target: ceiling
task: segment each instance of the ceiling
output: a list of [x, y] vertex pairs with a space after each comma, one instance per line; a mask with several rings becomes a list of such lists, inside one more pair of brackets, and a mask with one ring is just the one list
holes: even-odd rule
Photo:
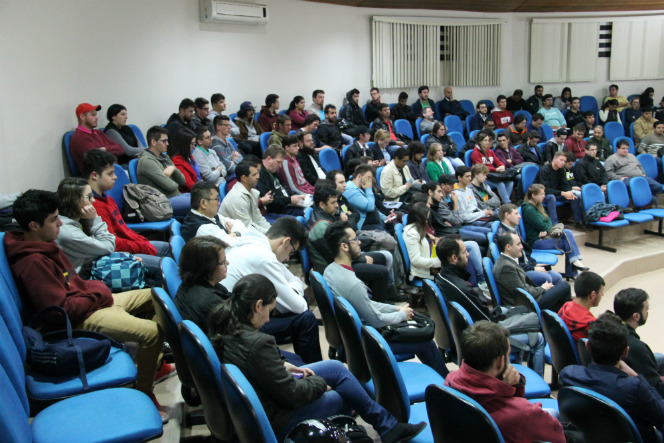
[[617, 11], [641, 11], [662, 9], [664, 5], [663, 0], [584, 0], [580, 1], [562, 0], [504, 0], [498, 1], [472, 0], [344, 0], [306, 0], [316, 2], [361, 7], [409, 9], [458, 10], [480, 12], [560, 12]]

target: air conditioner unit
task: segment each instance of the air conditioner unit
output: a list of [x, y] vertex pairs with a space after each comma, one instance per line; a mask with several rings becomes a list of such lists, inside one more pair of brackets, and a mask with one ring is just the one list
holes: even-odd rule
[[215, 0], [199, 0], [200, 8], [200, 16], [202, 22], [222, 23], [232, 23], [257, 25], [267, 23], [268, 19], [268, 9], [266, 5], [255, 4], [239, 3]]

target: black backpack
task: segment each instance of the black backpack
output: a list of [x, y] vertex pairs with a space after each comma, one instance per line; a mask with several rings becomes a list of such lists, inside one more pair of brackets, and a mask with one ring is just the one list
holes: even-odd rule
[[167, 197], [162, 193], [156, 189], [148, 185], [136, 184], [128, 184], [123, 187], [123, 193], [124, 205], [122, 215], [126, 223], [132, 223], [155, 222], [169, 220], [173, 217], [173, 209]]

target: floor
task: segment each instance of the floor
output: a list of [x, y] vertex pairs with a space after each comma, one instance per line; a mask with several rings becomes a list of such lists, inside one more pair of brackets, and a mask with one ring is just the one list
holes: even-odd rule
[[[632, 227], [613, 233], [606, 237], [610, 245], [619, 249], [616, 254], [587, 247], [583, 244], [589, 238], [596, 242], [596, 233], [575, 232], [575, 237], [582, 253], [584, 263], [605, 278], [607, 284], [604, 297], [598, 307], [592, 310], [596, 316], [608, 309], [612, 309], [614, 295], [620, 290], [629, 287], [638, 287], [647, 291], [650, 296], [650, 312], [648, 322], [637, 330], [641, 337], [655, 352], [664, 350], [664, 327], [658, 323], [658, 319], [664, 318], [664, 300], [659, 300], [659, 291], [664, 280], [664, 238], [643, 235], [640, 227]], [[180, 384], [177, 377], [173, 377], [155, 386], [155, 392], [162, 405], [171, 407], [171, 420], [164, 427], [163, 437], [153, 441], [174, 443], [179, 442], [181, 437], [200, 436], [210, 435], [207, 427], [203, 425], [186, 428], [181, 428], [183, 409], [191, 410], [184, 405], [180, 392]], [[323, 355], [327, 354], [327, 344], [322, 326], [320, 332]], [[301, 275], [300, 266], [295, 262], [290, 262], [289, 267], [297, 275]], [[378, 436], [369, 425], [365, 425], [375, 442], [380, 442]], [[550, 367], [544, 377], [550, 381]], [[562, 271], [562, 262], [554, 269]], [[456, 369], [455, 365], [449, 364], [449, 370]], [[293, 350], [286, 345], [284, 349]]]

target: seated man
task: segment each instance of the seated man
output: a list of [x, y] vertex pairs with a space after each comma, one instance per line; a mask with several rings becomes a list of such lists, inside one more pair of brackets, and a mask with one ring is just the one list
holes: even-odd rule
[[[237, 165], [236, 170], [236, 174], [237, 182], [224, 198], [220, 208], [219, 213], [225, 217], [241, 221], [247, 228], [263, 234], [270, 228], [270, 224], [262, 214], [259, 208], [259, 191], [253, 188], [257, 186], [259, 178], [259, 172], [258, 165], [252, 161], [245, 160]], [[273, 199], [271, 192], [267, 192], [261, 199], [264, 205], [270, 204]]]
[[459, 101], [454, 99], [453, 94], [453, 88], [449, 86], [444, 88], [444, 97], [438, 105], [439, 109], [439, 113], [442, 119], [449, 115], [454, 115], [458, 117], [462, 120], [465, 120], [468, 115], [468, 112], [464, 110]]
[[604, 165], [609, 180], [622, 180], [629, 189], [629, 182], [634, 177], [643, 177], [647, 180], [653, 195], [663, 193], [662, 185], [655, 180], [647, 176], [641, 164], [635, 156], [629, 153], [629, 143], [625, 139], [618, 141], [617, 146], [616, 153], [610, 156], [606, 161]]
[[268, 140], [268, 145], [278, 145], [283, 147], [283, 138], [288, 135], [291, 129], [292, 122], [290, 117], [286, 114], [282, 114], [277, 118], [276, 122], [275, 129], [271, 131], [271, 134]]
[[520, 110], [525, 110], [530, 112], [528, 105], [523, 98], [523, 90], [519, 89], [515, 89], [512, 95], [507, 98], [507, 109], [514, 113]]
[[[17, 199], [13, 205], [14, 215], [22, 230], [7, 232], [4, 239], [8, 260], [19, 291], [30, 303], [30, 310], [36, 312], [53, 305], [63, 308], [75, 329], [83, 329], [103, 333], [118, 341], [138, 343], [136, 388], [150, 396], [161, 415], [164, 423], [168, 421], [168, 412], [160, 406], [153, 392], [154, 377], [161, 364], [160, 358], [163, 347], [163, 339], [156, 322], [138, 316], [153, 313], [152, 297], [150, 289], [137, 290], [113, 294], [102, 281], [82, 280], [70, 262], [54, 241], [58, 236], [62, 223], [58, 215], [59, 199], [53, 192], [29, 190]], [[162, 378], [174, 371], [174, 366], [165, 364], [159, 371], [157, 377]], [[48, 317], [55, 328], [61, 329], [63, 322], [54, 322], [60, 317]], [[113, 155], [109, 152], [105, 152], [109, 156]]]
[[425, 153], [424, 145], [419, 141], [413, 141], [408, 145], [409, 161], [407, 165], [413, 179], [422, 183], [429, 181], [429, 177], [424, 164], [422, 161]]
[[576, 162], [574, 169], [574, 174], [577, 185], [581, 187], [588, 183], [594, 183], [601, 187], [602, 191], [607, 192], [608, 176], [603, 164], [597, 159], [598, 149], [598, 145], [596, 141], [591, 139], [591, 140], [587, 142], [585, 149], [585, 156]]
[[371, 100], [366, 103], [366, 107], [364, 113], [366, 120], [370, 122], [374, 120], [379, 117], [379, 106], [382, 102], [382, 99], [379, 88], [373, 87], [370, 91]]
[[470, 185], [472, 181], [472, 174], [471, 169], [465, 166], [456, 168], [455, 173], [457, 184], [454, 193], [457, 194], [458, 210], [463, 224], [469, 224], [477, 226], [489, 227], [494, 216], [494, 211], [490, 209], [480, 209], [478, 202]]
[[397, 104], [393, 106], [390, 112], [390, 118], [393, 122], [398, 119], [403, 119], [409, 121], [413, 127], [416, 120], [414, 113], [410, 105], [407, 104], [408, 98], [408, 94], [403, 91], [399, 94]]
[[435, 119], [434, 111], [433, 108], [428, 107], [423, 110], [422, 119], [420, 123], [420, 131], [422, 135], [431, 134], [434, 126], [437, 122]]
[[423, 116], [423, 110], [429, 107], [433, 109], [436, 103], [431, 99], [429, 99], [429, 86], [423, 85], [418, 88], [418, 95], [419, 99], [414, 102], [411, 106], [413, 112], [416, 119]]
[[518, 288], [525, 290], [535, 299], [541, 309], [547, 309], [557, 312], [566, 302], [571, 301], [571, 289], [568, 283], [561, 280], [556, 285], [546, 282], [538, 286], [529, 278], [519, 264], [519, 261], [522, 257], [523, 246], [519, 236], [515, 233], [507, 233], [498, 236], [497, 241], [498, 248], [501, 254], [496, 260], [493, 271], [502, 300], [502, 304], [509, 306], [516, 306], [516, 292]]
[[518, 147], [517, 151], [522, 157], [524, 162], [528, 162], [533, 163], [539, 166], [543, 165], [546, 159], [545, 155], [538, 146], [540, 139], [540, 134], [536, 131], [529, 131], [527, 134], [527, 142]]
[[472, 178], [471, 183], [467, 186], [472, 190], [480, 210], [488, 209], [494, 214], [495, 214], [501, 203], [500, 199], [491, 189], [486, 183], [489, 170], [487, 166], [482, 164], [474, 164], [471, 168], [471, 174]]
[[275, 130], [277, 121], [279, 115], [277, 112], [280, 106], [279, 100], [279, 96], [275, 94], [267, 94], [265, 101], [265, 105], [261, 107], [260, 114], [258, 117], [258, 123], [261, 127], [264, 132], [271, 132]]
[[235, 149], [235, 145], [230, 141], [231, 125], [231, 121], [229, 117], [224, 115], [219, 115], [215, 117], [214, 116], [213, 125], [215, 129], [211, 145], [209, 149], [214, 151], [226, 170], [228, 175], [234, 174], [236, 165], [243, 160], [243, 156]]
[[566, 439], [561, 423], [550, 414], [542, 409], [541, 403], [532, 403], [524, 398], [525, 378], [510, 364], [510, 332], [501, 325], [482, 320], [475, 323], [464, 331], [462, 341], [464, 352], [464, 359], [459, 370], [453, 372], [445, 379], [445, 385], [455, 389], [476, 400], [492, 417], [506, 442], [519, 442], [545, 441], [559, 443], [565, 443]]
[[527, 120], [525, 115], [521, 114], [514, 117], [514, 122], [505, 129], [505, 133], [509, 140], [511, 146], [518, 146], [526, 142], [528, 133], [527, 132]]
[[[215, 132], [214, 122], [214, 118], [218, 116], [223, 116], [225, 111], [227, 107], [225, 97], [222, 93], [212, 93], [210, 100], [210, 104], [212, 108], [210, 111], [208, 118], [210, 119], [210, 125], [211, 133]], [[237, 125], [229, 118], [230, 130], [231, 137], [235, 137], [239, 135], [239, 129]]]
[[302, 133], [308, 133], [312, 135], [313, 143], [313, 148], [317, 154], [323, 149], [332, 147], [323, 143], [318, 136], [317, 131], [321, 121], [317, 114], [310, 114], [305, 117], [302, 127], [296, 132], [296, 136]]
[[260, 134], [264, 132], [262, 128], [254, 118], [255, 111], [251, 102], [246, 101], [241, 104], [236, 116], [235, 123], [238, 128], [238, 135], [234, 136], [238, 143], [238, 149], [242, 150], [244, 155], [252, 154], [257, 155], [262, 152], [259, 141]]
[[565, 303], [557, 313], [567, 326], [575, 340], [579, 340], [588, 337], [588, 328], [595, 319], [589, 308], [598, 306], [604, 294], [604, 289], [605, 283], [602, 277], [595, 273], [590, 271], [582, 272], [575, 280], [574, 285], [575, 298], [571, 301]]
[[[505, 133], [501, 133], [497, 135], [497, 145], [494, 151], [497, 158], [504, 164], [506, 171], [524, 162], [522, 157], [515, 147], [511, 146]], [[520, 183], [520, 174], [517, 174], [515, 178], [515, 183]]]
[[583, 113], [584, 119], [583, 123], [584, 127], [584, 137], [592, 137], [595, 125], [595, 116], [594, 111], [586, 111]]
[[385, 166], [382, 172], [380, 180], [380, 186], [385, 196], [385, 201], [405, 201], [409, 199], [411, 194], [411, 187], [416, 190], [421, 190], [422, 182], [413, 179], [407, 166], [409, 159], [409, 154], [406, 148], [401, 147], [395, 151], [393, 160]]
[[325, 97], [325, 92], [319, 89], [315, 89], [312, 94], [312, 104], [307, 110], [310, 115], [314, 115], [318, 116], [321, 121], [325, 119], [324, 105]]
[[354, 159], [359, 158], [364, 156], [373, 157], [372, 149], [366, 144], [371, 140], [371, 132], [369, 128], [364, 126], [356, 128], [357, 136], [355, 141], [346, 152], [344, 158], [344, 163], [347, 163]]
[[170, 245], [163, 241], [149, 241], [144, 237], [128, 228], [113, 198], [104, 193], [113, 188], [117, 177], [114, 171], [115, 156], [107, 151], [95, 149], [86, 153], [83, 160], [83, 174], [92, 189], [94, 197], [93, 205], [97, 213], [106, 224], [109, 232], [115, 236], [115, 251], [130, 253], [141, 259], [146, 269], [148, 276], [152, 279], [161, 280], [161, 271], [159, 265], [160, 257], [170, 256]]
[[565, 150], [574, 154], [577, 160], [585, 155], [585, 146], [586, 142], [584, 139], [584, 127], [580, 124], [573, 128], [573, 132], [571, 137], [567, 138], [565, 142]]
[[549, 125], [554, 131], [561, 127], [566, 127], [566, 121], [564, 117], [559, 109], [553, 106], [553, 97], [550, 93], [543, 96], [543, 105], [537, 112], [545, 118], [543, 123]]
[[191, 204], [192, 208], [182, 222], [181, 227], [181, 233], [184, 240], [188, 241], [192, 238], [199, 236], [213, 236], [218, 238], [226, 244], [226, 249], [233, 247], [241, 240], [242, 235], [251, 235], [252, 233], [241, 221], [228, 218], [218, 213], [220, 204], [218, 188], [213, 184], [208, 182], [200, 181], [193, 186], [191, 193]]
[[567, 138], [567, 129], [561, 128], [554, 133], [554, 137], [545, 144], [544, 149], [545, 162], [550, 163], [553, 159], [556, 152], [565, 151], [565, 142]]
[[337, 110], [335, 106], [331, 104], [325, 105], [325, 119], [321, 121], [320, 125], [317, 130], [317, 135], [321, 142], [331, 147], [340, 152], [343, 146], [352, 143], [352, 137], [343, 134], [337, 126]]
[[307, 230], [293, 217], [281, 217], [271, 226], [265, 236], [254, 236], [248, 237], [227, 252], [228, 269], [226, 278], [220, 282], [231, 292], [236, 284], [244, 275], [258, 273], [268, 277], [275, 287], [277, 294], [276, 306], [270, 317], [270, 321], [265, 324], [261, 330], [279, 339], [292, 338], [295, 352], [306, 364], [322, 360], [317, 321], [315, 315], [309, 309], [304, 292], [304, 286], [301, 279], [293, 275], [283, 263], [305, 246], [307, 241]]
[[113, 154], [124, 163], [128, 160], [125, 156], [121, 145], [115, 142], [106, 136], [102, 130], [95, 130], [98, 123], [98, 119], [97, 112], [102, 109], [100, 105], [94, 106], [87, 103], [80, 103], [76, 109], [76, 114], [78, 121], [78, 125], [70, 141], [70, 154], [79, 171], [83, 170], [83, 157], [86, 152], [93, 149], [103, 149]]
[[552, 198], [545, 200], [546, 208], [551, 219], [554, 224], [558, 222], [556, 202], [561, 201], [570, 202], [575, 220], [579, 224], [583, 223], [583, 214], [580, 202], [581, 190], [578, 186], [570, 186], [565, 173], [565, 165], [567, 161], [567, 157], [566, 152], [556, 152], [551, 163], [543, 165], [538, 172], [534, 182], [539, 183], [545, 186], [547, 195], [553, 195], [555, 200]]
[[385, 221], [387, 217], [376, 208], [375, 196], [373, 192], [373, 185], [375, 170], [371, 165], [363, 164], [359, 164], [355, 169], [352, 175], [352, 179], [347, 182], [343, 195], [347, 200], [350, 207], [355, 213], [359, 214], [359, 219], [357, 222], [357, 229], [372, 230], [385, 230]]
[[211, 133], [215, 132], [212, 126], [212, 121], [209, 117], [210, 113], [210, 105], [208, 100], [202, 97], [199, 97], [194, 100], [195, 106], [195, 111], [193, 119], [193, 122], [197, 129], [202, 126], [206, 127]]
[[315, 187], [306, 180], [297, 158], [300, 148], [298, 138], [293, 135], [289, 135], [283, 138], [283, 144], [286, 154], [285, 158], [278, 170], [278, 174], [283, 183], [287, 184], [289, 190], [292, 194], [313, 195]]
[[397, 133], [394, 127], [394, 123], [390, 119], [390, 111], [388, 103], [381, 103], [377, 106], [378, 112], [378, 116], [373, 121], [373, 129], [374, 135], [376, 131], [383, 129], [388, 132], [390, 136], [390, 146], [404, 146], [405, 144]]
[[649, 106], [645, 106], [642, 111], [642, 116], [634, 122], [634, 137], [635, 145], [639, 145], [642, 139], [654, 132], [654, 124], [657, 120], [653, 116], [653, 109]]
[[270, 145], [263, 154], [262, 166], [260, 170], [260, 177], [258, 181], [257, 188], [262, 198], [269, 193], [274, 199], [265, 206], [267, 211], [266, 218], [271, 221], [282, 216], [289, 215], [296, 217], [303, 214], [303, 209], [301, 205], [304, 201], [307, 195], [292, 195], [282, 183], [277, 174], [278, 169], [283, 163], [286, 152], [280, 145]]
[[168, 132], [168, 138], [171, 142], [176, 133], [181, 129], [185, 127], [189, 129], [193, 132], [196, 130], [196, 126], [193, 120], [195, 109], [195, 102], [189, 98], [185, 98], [179, 103], [178, 113], [175, 113], [170, 116], [166, 123], [166, 128]]
[[638, 327], [645, 325], [648, 318], [649, 306], [649, 296], [644, 290], [636, 288], [627, 288], [618, 292], [614, 299], [614, 312], [627, 327], [629, 334], [627, 341], [630, 352], [623, 359], [635, 372], [643, 376], [651, 386], [655, 388], [660, 396], [664, 396], [664, 355], [659, 353], [654, 354], [646, 343], [642, 341], [636, 331]]
[[[413, 317], [413, 310], [408, 304], [398, 307], [373, 301], [369, 297], [367, 287], [355, 274], [352, 267], [353, 260], [360, 256], [361, 251], [358, 238], [348, 222], [336, 222], [329, 226], [325, 234], [330, 251], [334, 254], [335, 260], [325, 270], [324, 277], [330, 288], [336, 297], [344, 297], [354, 307], [363, 323], [378, 328], [403, 322], [409, 320]], [[402, 353], [415, 353], [421, 361], [436, 370], [441, 376], [446, 377], [449, 373], [442, 356], [433, 340], [404, 343], [388, 342], [392, 351], [397, 354]]]
[[540, 140], [546, 140], [546, 135], [542, 126], [544, 118], [540, 113], [534, 113], [531, 122], [527, 126], [528, 132], [534, 131], [538, 132], [540, 136]]
[[510, 126], [513, 121], [514, 117], [512, 113], [506, 109], [507, 101], [506, 97], [502, 94], [497, 97], [496, 104], [497, 105], [491, 112], [492, 118], [495, 123], [497, 129], [503, 128], [504, 129]]
[[325, 178], [326, 173], [322, 168], [317, 158], [313, 134], [308, 132], [301, 131], [297, 134], [297, 138], [299, 146], [299, 151], [296, 157], [306, 181], [312, 185], [315, 185], [318, 180]]
[[537, 113], [538, 110], [543, 107], [543, 85], [536, 85], [534, 88], [534, 94], [527, 99], [528, 110], [533, 114]]
[[[169, 200], [173, 209], [173, 216], [185, 216], [190, 210], [189, 193], [181, 194], [179, 188], [185, 184], [185, 178], [181, 171], [177, 169], [166, 152], [168, 148], [168, 133], [166, 129], [159, 126], [153, 126], [147, 131], [146, 138], [149, 147], [138, 156], [137, 171], [138, 183], [151, 186], [165, 195]], [[209, 137], [209, 130], [204, 126], [205, 133]]]
[[567, 366], [560, 373], [560, 386], [577, 386], [590, 389], [611, 399], [624, 409], [634, 422], [643, 440], [649, 442], [661, 441], [653, 427], [660, 429], [664, 426], [664, 400], [642, 375], [638, 374], [621, 359], [627, 357], [629, 349], [628, 344], [629, 331], [616, 315], [606, 311], [595, 320], [590, 327], [588, 341], [586, 345], [592, 357], [592, 363], [587, 367], [576, 365]]
[[360, 134], [357, 130], [358, 127], [368, 127], [369, 123], [365, 119], [360, 106], [359, 105], [359, 90], [358, 91], [355, 87], [346, 93], [347, 104], [345, 105], [340, 114], [340, 118], [344, 119], [351, 125], [342, 130], [344, 133], [352, 137], [356, 137]]
[[476, 105], [476, 114], [470, 118], [467, 122], [468, 128], [469, 131], [480, 130], [484, 128], [486, 120], [491, 118], [490, 114], [489, 114], [486, 102], [483, 100], [479, 100]]
[[604, 128], [600, 125], [596, 125], [593, 130], [593, 134], [591, 138], [586, 142], [594, 141], [597, 143], [598, 151], [596, 155], [596, 158], [603, 162], [611, 155], [613, 154], [613, 150], [609, 141], [604, 135]]
[[664, 182], [664, 178], [662, 175], [662, 155], [664, 155], [664, 121], [655, 121], [653, 124], [653, 133], [650, 134], [641, 139], [641, 141], [638, 146], [637, 150], [638, 154], [645, 153], [652, 155], [656, 161], [658, 172], [658, 176], [657, 178], [660, 183]]
[[577, 124], [584, 123], [584, 113], [580, 109], [580, 97], [572, 97], [570, 101], [570, 107], [568, 111], [565, 115], [566, 126], [569, 128], [574, 128]]
[[540, 286], [546, 283], [551, 283], [555, 285], [562, 281], [562, 277], [558, 272], [552, 271], [546, 271], [545, 266], [537, 263], [530, 255], [532, 249], [522, 238], [518, 227], [521, 216], [516, 205], [510, 203], [499, 206], [499, 217], [500, 223], [496, 232], [496, 237], [501, 235], [513, 233], [519, 236], [523, 249], [521, 256], [517, 260], [519, 265], [523, 270], [528, 278], [532, 280], [536, 286]]

